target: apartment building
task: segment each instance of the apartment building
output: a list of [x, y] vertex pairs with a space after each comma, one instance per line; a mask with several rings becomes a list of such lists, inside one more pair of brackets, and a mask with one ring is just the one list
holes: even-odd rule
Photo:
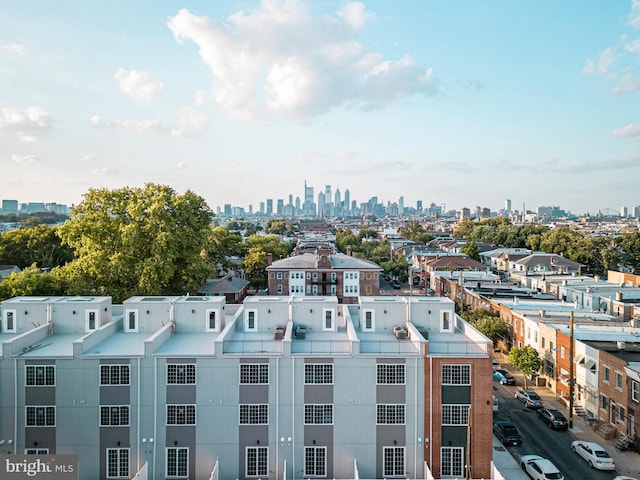
[[359, 297], [356, 304], [340, 304], [337, 297], [276, 296], [248, 297], [241, 305], [227, 304], [223, 297], [133, 297], [115, 306], [109, 297], [18, 297], [1, 302], [0, 348], [0, 453], [78, 454], [81, 479], [141, 478], [295, 478], [434, 478], [463, 476], [468, 462], [474, 479], [491, 477], [491, 443], [485, 441], [491, 434], [491, 342], [454, 313], [454, 303], [448, 299], [429, 297]]
[[268, 279], [268, 289], [269, 295], [335, 296], [337, 296], [339, 303], [356, 304], [360, 296], [375, 296], [380, 294], [380, 273], [383, 269], [373, 262], [344, 254], [332, 252], [331, 248], [318, 248], [315, 253], [304, 253], [276, 261], [266, 268]]

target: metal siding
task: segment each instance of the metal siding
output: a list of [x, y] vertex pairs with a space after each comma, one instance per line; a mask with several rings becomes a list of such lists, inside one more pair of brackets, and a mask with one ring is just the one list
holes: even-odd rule
[[[37, 446], [39, 448], [49, 448], [49, 453], [54, 454], [56, 453], [56, 427], [27, 427], [25, 430], [25, 439], [24, 448], [33, 448]], [[18, 451], [17, 454], [24, 454], [24, 451]]]
[[[239, 385], [239, 404], [258, 404], [269, 403], [269, 385]], [[275, 409], [275, 404], [270, 406]]]
[[442, 426], [442, 445], [444, 446], [465, 447], [467, 440], [467, 433], [466, 426]]
[[323, 404], [333, 404], [333, 386], [321, 385], [304, 385], [304, 403]]
[[[387, 404], [406, 404], [406, 390], [405, 385], [376, 385], [376, 403]], [[405, 376], [407, 372], [405, 369]]]
[[25, 405], [55, 405], [55, 392], [56, 388], [52, 386], [45, 387], [43, 386], [25, 386]]
[[[304, 447], [326, 447], [326, 478], [335, 478], [333, 465], [333, 451], [334, 447], [333, 436], [334, 434], [332, 425], [305, 425], [304, 430]], [[303, 452], [301, 469], [304, 471], [304, 454]]]
[[166, 404], [196, 404], [196, 385], [172, 385], [166, 385]]

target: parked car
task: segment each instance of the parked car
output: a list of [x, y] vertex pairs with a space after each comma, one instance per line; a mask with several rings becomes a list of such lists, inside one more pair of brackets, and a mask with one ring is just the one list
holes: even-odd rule
[[391, 277], [389, 275], [385, 274], [384, 273], [383, 278], [386, 281], [390, 281], [391, 279]]
[[538, 418], [548, 425], [550, 429], [564, 430], [568, 430], [568, 422], [564, 415], [557, 410], [553, 409], [545, 408], [541, 408], [537, 413]]
[[493, 424], [493, 432], [498, 439], [505, 445], [512, 445], [516, 446], [521, 444], [523, 440], [522, 436], [515, 426], [511, 422], [504, 420], [499, 420]]
[[615, 465], [613, 460], [606, 450], [601, 446], [594, 442], [589, 442], [577, 440], [572, 442], [571, 446], [571, 450], [586, 460], [589, 466], [601, 470], [615, 470]]
[[401, 288], [401, 284], [396, 280], [393, 280], [391, 283], [392, 288], [396, 289], [400, 289]]
[[549, 460], [537, 455], [525, 455], [521, 457], [521, 468], [534, 480], [564, 480], [564, 476], [560, 472], [556, 466]]
[[493, 370], [502, 369], [502, 367], [500, 363], [499, 363], [497, 359], [493, 358], [492, 361], [493, 366]]
[[501, 369], [497, 369], [493, 371], [493, 379], [497, 381], [503, 385], [515, 385], [516, 383], [515, 377], [512, 376], [508, 371]]
[[492, 410], [494, 415], [498, 413], [499, 413], [499, 402], [498, 398], [494, 395], [493, 396]]
[[539, 409], [544, 407], [544, 403], [537, 393], [529, 390], [519, 390], [515, 392], [515, 398], [518, 399], [525, 404], [526, 407], [532, 409]]

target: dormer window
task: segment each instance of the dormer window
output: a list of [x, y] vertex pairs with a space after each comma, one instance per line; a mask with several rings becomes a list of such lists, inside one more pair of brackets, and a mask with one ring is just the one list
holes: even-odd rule
[[207, 320], [206, 329], [208, 331], [218, 331], [217, 312], [216, 310], [207, 310], [206, 313], [206, 322]]
[[138, 332], [138, 310], [126, 310], [125, 315], [125, 321], [124, 330], [130, 332]]

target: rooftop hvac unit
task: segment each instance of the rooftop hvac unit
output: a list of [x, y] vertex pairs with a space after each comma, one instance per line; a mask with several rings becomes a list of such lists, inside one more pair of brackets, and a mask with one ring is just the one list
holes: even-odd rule
[[277, 340], [281, 340], [284, 338], [285, 330], [285, 326], [283, 325], [276, 325], [274, 331], [274, 339]]
[[408, 332], [405, 326], [401, 325], [395, 325], [393, 328], [393, 332], [397, 339], [406, 339], [408, 336]]

